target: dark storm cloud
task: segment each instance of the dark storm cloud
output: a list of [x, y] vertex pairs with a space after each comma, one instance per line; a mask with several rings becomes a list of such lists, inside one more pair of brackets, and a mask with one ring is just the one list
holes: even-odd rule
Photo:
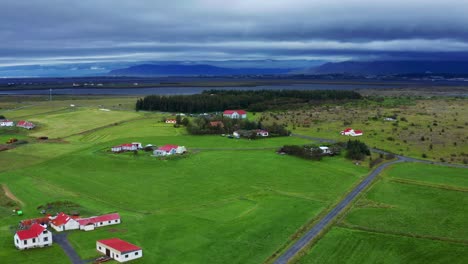
[[206, 59], [292, 58], [296, 59], [325, 58], [335, 60], [355, 58], [376, 58], [380, 57], [409, 58], [414, 54], [414, 58], [457, 58], [468, 51], [468, 4], [463, 1], [427, 1], [415, 0], [377, 1], [363, 0], [359, 1], [265, 0], [219, 1], [198, 0], [161, 1], [147, 0], [132, 1], [112, 0], [83, 0], [79, 1], [47, 0], [12, 1], [1, 0], [0, 31], [0, 64], [49, 63], [82, 60], [114, 60], [173, 59], [177, 60]]

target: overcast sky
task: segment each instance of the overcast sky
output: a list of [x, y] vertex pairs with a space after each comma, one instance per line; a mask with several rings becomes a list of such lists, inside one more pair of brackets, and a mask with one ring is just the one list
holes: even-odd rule
[[0, 0], [0, 65], [43, 64], [70, 62], [162, 60], [299, 59], [319, 60], [378, 59], [468, 59], [468, 0], [281, 0], [240, 0], [236, 1], [190, 0], [176, 0], [170, 1], [148, 0]]

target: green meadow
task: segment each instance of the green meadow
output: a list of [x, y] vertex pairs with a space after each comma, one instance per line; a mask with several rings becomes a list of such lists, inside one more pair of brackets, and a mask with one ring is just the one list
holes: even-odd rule
[[296, 263], [451, 263], [466, 263], [468, 254], [468, 209], [466, 205], [468, 201], [468, 176], [466, 169], [445, 167], [433, 165], [409, 163], [401, 163], [393, 166], [384, 172], [380, 180], [356, 201], [348, 213], [321, 239]]
[[[67, 259], [58, 244], [48, 248], [20, 251], [15, 249], [13, 243], [14, 228], [21, 219], [40, 217], [37, 206], [56, 201], [72, 201], [80, 205], [83, 216], [120, 212], [123, 224], [102, 228], [91, 232], [69, 231], [69, 240], [82, 259], [91, 259], [99, 256], [95, 249], [95, 240], [117, 236], [142, 247], [145, 256], [134, 263], [261, 263], [290, 240], [294, 233], [333, 205], [370, 170], [365, 166], [357, 166], [341, 157], [325, 158], [319, 162], [305, 160], [289, 156], [276, 154], [275, 149], [285, 144], [304, 144], [310, 141], [294, 137], [283, 137], [255, 140], [237, 140], [219, 136], [188, 136], [183, 129], [161, 123], [161, 114], [120, 110], [102, 111], [89, 99], [90, 106], [33, 114], [34, 106], [29, 107], [30, 120], [39, 124], [36, 130], [22, 132], [29, 143], [7, 151], [0, 152], [0, 183], [6, 184], [13, 194], [25, 204], [21, 207], [26, 215], [19, 217], [11, 214], [11, 208], [2, 208], [0, 214], [0, 258], [8, 262], [27, 263], [34, 259], [34, 263], [66, 263]], [[185, 145], [190, 153], [177, 158], [163, 159], [155, 158], [144, 152], [115, 154], [109, 152], [112, 145], [135, 141], [155, 145], [174, 144]], [[35, 140], [36, 136], [49, 136], [50, 140], [42, 142]], [[113, 97], [109, 105], [119, 105]], [[95, 104], [107, 104], [102, 98]]]

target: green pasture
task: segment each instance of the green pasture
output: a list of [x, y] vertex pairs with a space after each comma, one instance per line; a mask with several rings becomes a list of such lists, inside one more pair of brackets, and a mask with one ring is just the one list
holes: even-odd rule
[[[319, 162], [308, 161], [288, 156], [278, 155], [272, 150], [244, 151], [203, 151], [191, 154], [186, 158], [173, 160], [143, 159], [126, 156], [122, 158], [96, 152], [101, 146], [94, 146], [63, 154], [37, 165], [0, 174], [2, 180], [18, 198], [25, 202], [25, 218], [37, 216], [37, 205], [57, 200], [72, 200], [85, 207], [87, 213], [93, 214], [117, 211], [122, 214], [123, 224], [91, 232], [72, 232], [70, 239], [83, 258], [95, 257], [94, 243], [96, 239], [118, 236], [142, 246], [145, 251], [142, 263], [256, 263], [264, 261], [301, 226], [335, 202], [368, 171], [341, 158], [327, 158]], [[19, 219], [15, 216], [0, 218], [0, 225], [4, 227], [15, 223]], [[9, 256], [22, 253], [11, 248], [2, 249]]]
[[403, 236], [380, 233], [362, 231], [338, 227], [334, 227], [311, 249], [309, 250], [308, 254], [295, 263], [300, 264], [324, 264], [328, 263], [333, 264], [370, 264], [379, 263], [384, 264], [407, 263], [415, 264], [440, 263], [454, 263], [460, 264], [468, 262], [468, 247], [462, 244]]

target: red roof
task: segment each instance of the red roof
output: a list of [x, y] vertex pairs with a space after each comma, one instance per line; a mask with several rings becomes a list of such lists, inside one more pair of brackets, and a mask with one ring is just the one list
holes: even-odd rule
[[20, 240], [24, 240], [38, 237], [46, 228], [40, 225], [35, 223], [27, 230], [21, 230], [16, 232]]
[[231, 115], [236, 112], [240, 115], [242, 115], [246, 114], [246, 111], [242, 110], [225, 110], [224, 113], [225, 114]]
[[62, 212], [60, 213], [59, 213], [55, 219], [50, 222], [56, 226], [60, 226], [66, 224], [71, 218], [71, 217], [67, 215]]
[[98, 216], [87, 218], [77, 219], [77, 222], [81, 225], [85, 225], [97, 223], [101, 222], [117, 220], [121, 218], [120, 217], [118, 213], [111, 213], [113, 214], [108, 214], [100, 216]]
[[132, 147], [135, 145], [127, 143], [125, 144], [120, 145], [123, 147], [125, 146], [126, 147]]
[[353, 130], [352, 128], [347, 128], [343, 131], [345, 132], [349, 132]]
[[220, 127], [224, 127], [224, 123], [223, 125], [222, 121], [211, 121], [210, 124], [210, 126], [215, 127], [219, 125]]
[[141, 248], [137, 246], [117, 238], [112, 238], [110, 239], [109, 239], [100, 240], [96, 241], [108, 247], [116, 250], [122, 253], [125, 253], [134, 251], [141, 250]]
[[355, 132], [354, 130], [355, 134], [361, 134], [364, 132], [361, 130], [355, 130]]
[[172, 150], [172, 149], [176, 149], [179, 147], [176, 145], [165, 145], [163, 146], [158, 148], [158, 150], [162, 150], [168, 152]]

